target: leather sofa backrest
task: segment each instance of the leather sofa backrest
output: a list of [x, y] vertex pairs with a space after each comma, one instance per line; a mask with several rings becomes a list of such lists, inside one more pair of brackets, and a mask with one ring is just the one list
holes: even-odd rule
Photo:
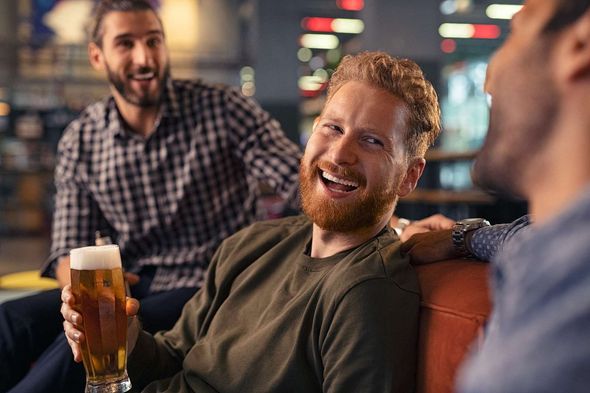
[[437, 263], [415, 267], [421, 288], [422, 297], [420, 315], [420, 327], [418, 349], [417, 382], [417, 393], [449, 393], [453, 391], [457, 370], [468, 351], [481, 339], [482, 329], [491, 310], [488, 283], [488, 263], [465, 260], [450, 260]]

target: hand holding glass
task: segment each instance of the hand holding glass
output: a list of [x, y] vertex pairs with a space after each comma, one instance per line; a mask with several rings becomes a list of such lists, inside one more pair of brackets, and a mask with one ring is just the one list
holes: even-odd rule
[[131, 389], [131, 383], [126, 372], [126, 363], [127, 317], [125, 311], [125, 285], [122, 271], [121, 260], [118, 245], [105, 245], [74, 249], [70, 251], [71, 287], [76, 299], [75, 309], [82, 314], [84, 332], [86, 339], [81, 348], [83, 361], [87, 374], [86, 393], [125, 392]]

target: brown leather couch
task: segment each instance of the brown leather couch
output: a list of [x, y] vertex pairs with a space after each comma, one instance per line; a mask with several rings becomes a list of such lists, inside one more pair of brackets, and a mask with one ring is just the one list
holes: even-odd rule
[[422, 293], [418, 356], [417, 383], [417, 393], [453, 393], [454, 382], [459, 365], [473, 345], [477, 346], [482, 336], [482, 329], [491, 310], [488, 285], [488, 263], [465, 260], [450, 260], [416, 267]]

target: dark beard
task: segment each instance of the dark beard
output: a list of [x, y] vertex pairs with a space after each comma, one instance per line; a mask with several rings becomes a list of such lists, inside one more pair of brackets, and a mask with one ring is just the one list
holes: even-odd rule
[[497, 95], [492, 102], [488, 130], [484, 143], [474, 162], [472, 176], [474, 184], [489, 192], [511, 199], [529, 199], [530, 185], [535, 183], [545, 172], [547, 163], [542, 162], [542, 156], [551, 137], [557, 120], [559, 110], [557, 98], [559, 94], [548, 71], [541, 65], [550, 49], [546, 41], [539, 41], [522, 62], [517, 65], [519, 69], [528, 70], [526, 80], [515, 80], [508, 79], [517, 72], [505, 71], [497, 77], [502, 83]]
[[[363, 192], [357, 200], [352, 203], [343, 203], [315, 195], [315, 183], [318, 179], [318, 161], [313, 161], [308, 168], [303, 161], [300, 166], [300, 190], [302, 209], [311, 220], [322, 229], [335, 232], [348, 233], [355, 232], [361, 229], [373, 227], [381, 221], [386, 213], [392, 210], [397, 201], [397, 195], [394, 188], [388, 189], [384, 186], [369, 194]], [[326, 164], [322, 164], [324, 168]]]
[[[170, 73], [170, 67], [167, 63], [162, 75], [157, 75], [158, 81], [158, 88], [156, 93], [152, 96], [146, 94], [139, 96], [131, 89], [127, 87], [127, 83], [120, 78], [106, 65], [106, 70], [110, 84], [117, 90], [124, 100], [131, 104], [144, 108], [154, 107], [159, 105], [161, 101], [167, 80], [168, 80]], [[138, 70], [138, 72], [145, 72], [154, 71], [151, 67], [143, 67]]]

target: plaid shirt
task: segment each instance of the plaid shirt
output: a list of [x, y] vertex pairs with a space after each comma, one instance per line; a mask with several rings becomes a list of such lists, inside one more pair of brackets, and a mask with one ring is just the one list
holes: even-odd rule
[[284, 135], [279, 124], [251, 100], [244, 97], [232, 88], [208, 85], [198, 81], [169, 81], [165, 97], [155, 131], [146, 139], [130, 131], [124, 126], [112, 97], [89, 106], [65, 131], [58, 146], [58, 161], [55, 172], [56, 195], [50, 256], [42, 269], [42, 275], [53, 276], [58, 257], [68, 255], [69, 249], [94, 244], [95, 230], [109, 234], [120, 247], [124, 266], [129, 271], [139, 273], [146, 266], [156, 267], [150, 290], [154, 292], [200, 285], [209, 262], [222, 240], [259, 218], [257, 202], [259, 182], [264, 181], [293, 207], [297, 207], [298, 172], [300, 149]]

